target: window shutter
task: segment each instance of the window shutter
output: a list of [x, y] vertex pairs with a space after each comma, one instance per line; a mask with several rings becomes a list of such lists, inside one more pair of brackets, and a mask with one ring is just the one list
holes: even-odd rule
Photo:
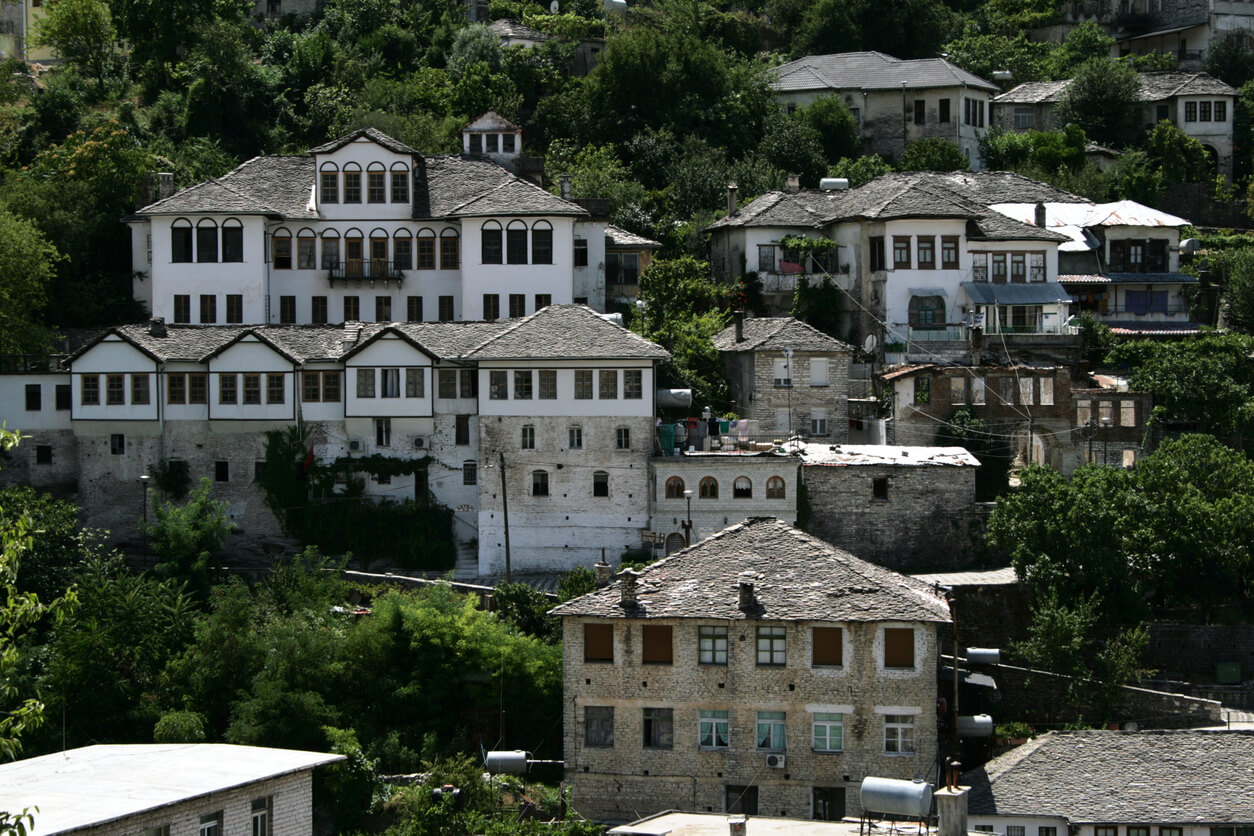
[[646, 664], [672, 664], [673, 660], [672, 637], [672, 630], [671, 626], [653, 625], [644, 625], [642, 629], [642, 662]]
[[886, 668], [915, 668], [914, 653], [914, 628], [884, 628], [884, 663]]
[[584, 655], [585, 661], [613, 661], [613, 625], [605, 624], [584, 624]]
[[838, 627], [813, 627], [812, 664], [816, 666], [838, 666], [843, 664], [843, 642], [842, 629]]

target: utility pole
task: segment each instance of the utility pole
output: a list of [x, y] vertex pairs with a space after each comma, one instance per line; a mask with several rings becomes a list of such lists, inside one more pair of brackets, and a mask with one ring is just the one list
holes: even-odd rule
[[508, 508], [506, 484], [506, 468], [503, 451], [498, 451], [503, 512], [506, 581], [511, 582], [511, 561], [508, 516]]

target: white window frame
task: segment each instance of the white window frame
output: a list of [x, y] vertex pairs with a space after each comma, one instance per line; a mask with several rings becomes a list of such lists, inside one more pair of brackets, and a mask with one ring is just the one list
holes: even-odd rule
[[916, 749], [916, 731], [915, 714], [884, 714], [884, 754], [898, 756], [914, 756]]
[[786, 667], [787, 661], [787, 631], [785, 627], [769, 626], [771, 627], [757, 627], [755, 634], [756, 665], [760, 667]]
[[[843, 752], [843, 713], [829, 712], [815, 712], [812, 716], [812, 749], [816, 752]], [[833, 747], [831, 744], [834, 729], [839, 744]], [[822, 733], [822, 745], [820, 745], [820, 729]]]
[[755, 738], [756, 748], [760, 751], [782, 752], [786, 750], [786, 711], [757, 711], [755, 725], [756, 731]]
[[728, 627], [713, 625], [701, 625], [698, 629], [698, 648], [699, 664], [727, 666], [728, 662]]
[[699, 709], [698, 724], [698, 748], [705, 750], [718, 750], [730, 748], [730, 726], [729, 711], [725, 709]]

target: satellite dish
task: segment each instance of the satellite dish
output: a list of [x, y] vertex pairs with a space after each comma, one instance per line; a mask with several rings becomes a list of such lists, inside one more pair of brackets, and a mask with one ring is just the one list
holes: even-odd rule
[[550, 10], [551, 14], [559, 14], [560, 5], [559, 0], [553, 0], [550, 4]]
[[877, 337], [873, 334], [869, 334], [863, 342], [863, 348], [868, 353], [872, 353], [875, 351], [878, 344]]

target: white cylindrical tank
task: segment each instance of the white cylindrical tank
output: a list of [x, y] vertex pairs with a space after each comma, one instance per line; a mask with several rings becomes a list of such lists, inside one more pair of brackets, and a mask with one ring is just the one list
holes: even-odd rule
[[992, 716], [985, 714], [967, 716], [959, 715], [958, 720], [958, 735], [965, 738], [992, 737], [994, 730], [994, 724]]
[[1000, 653], [999, 649], [991, 648], [973, 648], [966, 648], [967, 659], [969, 664], [999, 664], [1000, 658]]
[[657, 406], [660, 408], [672, 408], [689, 407], [692, 403], [692, 391], [689, 389], [658, 389], [656, 392]]
[[920, 780], [912, 781], [873, 777], [865, 777], [861, 785], [860, 792], [860, 803], [863, 810], [877, 813], [908, 816], [915, 818], [924, 818], [929, 815], [932, 802], [932, 785]]
[[848, 178], [821, 178], [819, 186], [821, 191], [844, 190], [848, 189], [850, 184]]
[[520, 750], [505, 750], [501, 751], [491, 751], [487, 753], [485, 764], [487, 771], [494, 774], [525, 774], [527, 770], [527, 752]]

